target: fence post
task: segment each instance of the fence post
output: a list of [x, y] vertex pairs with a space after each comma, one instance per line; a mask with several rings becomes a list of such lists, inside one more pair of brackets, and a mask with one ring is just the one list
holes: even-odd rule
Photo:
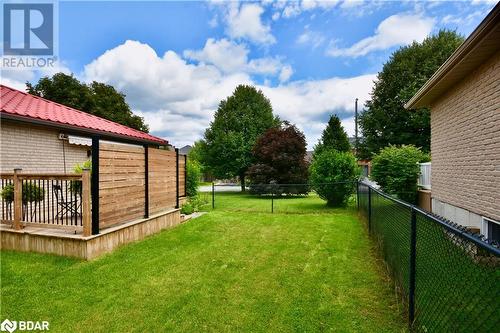
[[83, 236], [87, 237], [92, 234], [91, 216], [91, 206], [90, 202], [91, 198], [90, 187], [90, 169], [84, 168], [82, 175], [82, 214]]
[[360, 208], [359, 197], [359, 179], [356, 183], [356, 189], [357, 203], [357, 207], [358, 213]]
[[412, 205], [411, 212], [411, 222], [410, 229], [411, 227], [410, 238], [410, 249], [409, 286], [409, 323], [410, 329], [413, 323], [415, 312], [415, 287], [416, 281], [415, 277], [416, 273], [416, 222], [416, 211]]
[[368, 227], [369, 233], [371, 233], [371, 229], [372, 209], [372, 197], [371, 193], [372, 191], [370, 186], [368, 186]]
[[22, 180], [19, 179], [19, 173], [23, 170], [19, 168], [15, 168], [14, 171], [13, 181], [14, 185], [14, 212], [13, 227], [16, 231], [21, 229], [22, 209]]
[[179, 208], [179, 198], [180, 194], [179, 187], [179, 149], [177, 148], [175, 148], [176, 158], [176, 207], [174, 208]]
[[215, 207], [215, 186], [213, 181], [212, 183], [212, 209], [216, 208]]
[[272, 187], [271, 200], [271, 212], [274, 213], [274, 198], [275, 186]]

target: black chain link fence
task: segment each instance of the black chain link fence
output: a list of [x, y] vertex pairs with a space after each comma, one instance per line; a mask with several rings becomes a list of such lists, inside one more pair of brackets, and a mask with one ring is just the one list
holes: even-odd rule
[[[239, 211], [254, 212], [299, 214], [328, 212], [337, 208], [327, 206], [324, 200], [320, 198], [316, 192], [317, 189], [327, 190], [337, 193], [350, 193], [353, 207], [355, 200], [356, 182], [346, 181], [342, 182], [315, 184], [252, 184], [248, 185], [243, 193], [239, 184], [212, 184], [210, 193], [205, 192], [205, 196], [211, 194], [210, 202], [213, 209], [217, 209], [229, 211]], [[302, 200], [307, 197], [309, 200]]]
[[377, 243], [408, 311], [408, 316], [411, 330], [418, 332], [500, 332], [500, 250], [498, 244], [490, 242], [478, 235], [472, 234], [464, 228], [391, 197], [360, 181], [357, 192], [359, 213], [366, 219], [370, 234]]

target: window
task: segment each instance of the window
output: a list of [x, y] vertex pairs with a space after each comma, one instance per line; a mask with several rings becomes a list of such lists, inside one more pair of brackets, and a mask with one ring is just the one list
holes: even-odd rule
[[484, 217], [482, 219], [481, 230], [481, 234], [483, 234], [487, 239], [492, 240], [499, 242], [500, 242], [500, 224], [497, 222], [491, 219]]

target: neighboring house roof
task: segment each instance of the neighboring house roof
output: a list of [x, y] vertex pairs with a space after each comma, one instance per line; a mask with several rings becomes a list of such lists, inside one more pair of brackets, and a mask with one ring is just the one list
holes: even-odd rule
[[88, 134], [99, 134], [109, 138], [116, 138], [143, 143], [147, 143], [159, 145], [168, 145], [167, 141], [135, 129], [63, 105], [2, 85], [0, 85], [0, 113], [2, 118], [15, 120], [32, 122], [68, 130], [76, 130]]
[[191, 151], [192, 147], [193, 146], [187, 145], [179, 149], [179, 153], [183, 155], [189, 155], [187, 154]]
[[472, 72], [494, 54], [500, 50], [500, 1], [479, 25], [436, 72], [431, 77], [409, 101], [405, 104], [405, 108], [412, 109], [430, 106], [434, 100], [444, 93], [455, 84]]

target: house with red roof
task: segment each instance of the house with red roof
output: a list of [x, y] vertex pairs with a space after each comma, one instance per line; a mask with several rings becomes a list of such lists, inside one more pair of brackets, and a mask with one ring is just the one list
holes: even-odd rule
[[26, 172], [60, 172], [65, 173], [72, 172], [74, 166], [89, 159], [91, 155], [92, 137], [98, 137], [102, 140], [132, 144], [154, 146], [168, 146], [168, 142], [163, 139], [93, 115], [6, 86], [0, 84], [1, 150], [1, 157], [0, 172], [10, 172], [15, 168], [20, 168]]
[[2, 249], [43, 252], [89, 259], [110, 251], [121, 244], [142, 239], [148, 235], [176, 225], [182, 221], [179, 207], [186, 198], [186, 171], [187, 157], [169, 145], [167, 140], [119, 124], [0, 84], [0, 240]]

